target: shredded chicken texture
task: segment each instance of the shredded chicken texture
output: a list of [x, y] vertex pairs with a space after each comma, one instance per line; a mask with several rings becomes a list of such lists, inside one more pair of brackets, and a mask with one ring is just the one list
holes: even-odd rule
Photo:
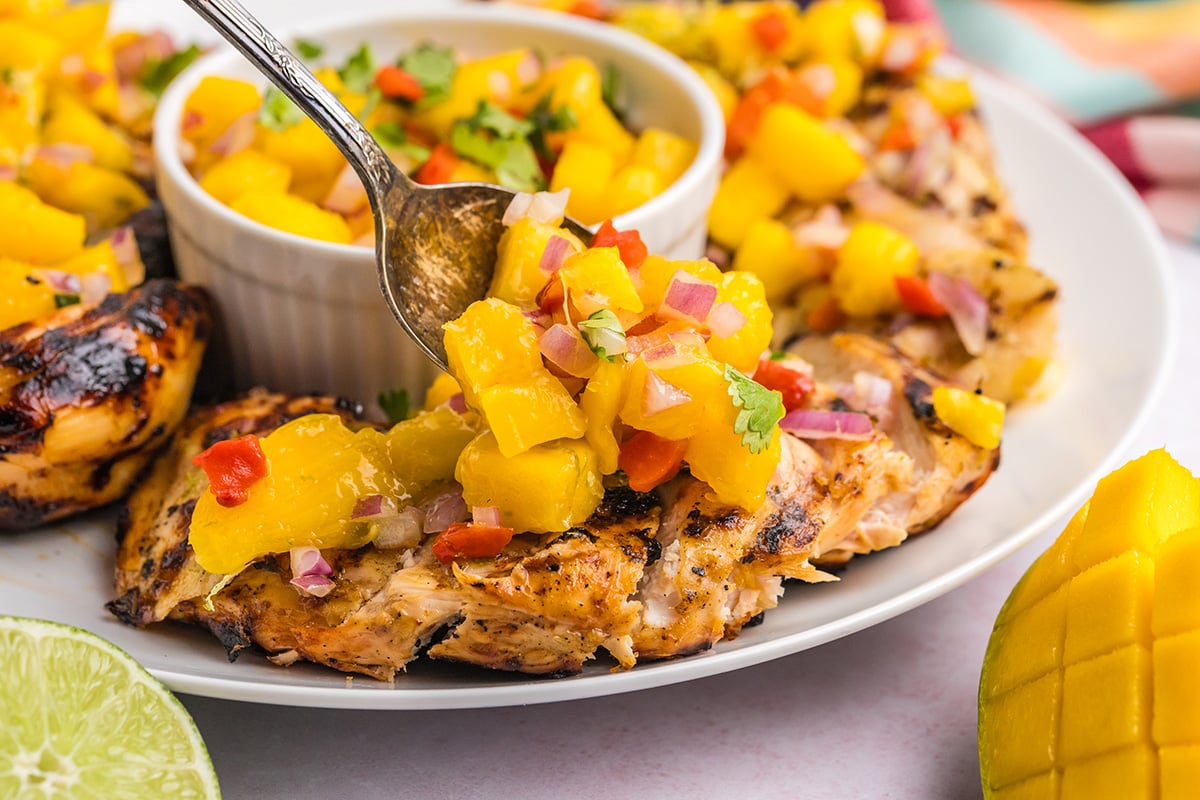
[[334, 572], [334, 591], [321, 599], [291, 587], [287, 554], [264, 557], [203, 603], [220, 578], [197, 567], [186, 538], [192, 508], [207, 483], [190, 458], [213, 441], [248, 432], [263, 433], [306, 413], [339, 413], [348, 424], [361, 425], [355, 405], [319, 397], [294, 398], [259, 393], [193, 414], [122, 514], [113, 614], [136, 626], [173, 618], [206, 627], [224, 644], [231, 659], [256, 646], [281, 666], [305, 660], [390, 681], [417, 657], [470, 663], [492, 669], [551, 675], [573, 674], [604, 653], [616, 669], [708, 650], [778, 604], [786, 579], [816, 582], [836, 579], [822, 568], [899, 542], [935, 524], [984, 483], [997, 463], [998, 451], [978, 448], [945, 427], [931, 412], [930, 391], [943, 381], [893, 349], [858, 334], [803, 339], [793, 349], [815, 366], [817, 407], [840, 408], [838, 388], [852, 371], [868, 371], [892, 385], [892, 401], [869, 441], [783, 439], [783, 455], [762, 507], [752, 512], [718, 503], [706, 485], [685, 473], [652, 494], [610, 485], [601, 505], [586, 523], [561, 533], [520, 535], [495, 559], [463, 559], [444, 566], [432, 555], [430, 535], [414, 548], [365, 548], [325, 552]]

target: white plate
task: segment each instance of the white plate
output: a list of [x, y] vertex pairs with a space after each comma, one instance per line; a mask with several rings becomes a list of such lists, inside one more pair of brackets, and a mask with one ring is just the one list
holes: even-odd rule
[[[1033, 256], [1062, 286], [1060, 346], [1067, 368], [1062, 388], [1046, 403], [1012, 412], [1006, 432], [1002, 467], [992, 480], [944, 525], [895, 549], [853, 561], [837, 585], [793, 586], [763, 624], [702, 654], [613, 674], [600, 664], [567, 679], [533, 679], [450, 665], [419, 663], [392, 686], [307, 665], [278, 669], [253, 652], [230, 664], [218, 642], [201, 631], [170, 625], [139, 631], [120, 624], [102, 608], [110, 596], [114, 545], [110, 514], [29, 534], [0, 537], [0, 613], [43, 617], [90, 629], [127, 650], [174, 690], [191, 694], [288, 705], [384, 709], [463, 708], [547, 702], [633, 691], [724, 672], [804, 650], [887, 619], [941, 595], [1018, 549], [1077, 506], [1142, 425], [1162, 388], [1173, 355], [1176, 322], [1167, 257], [1156, 230], [1135, 194], [1104, 159], [1068, 127], [1015, 92], [980, 75], [977, 88], [1000, 159], [1000, 169], [1031, 232]], [[162, 3], [125, 1], [118, 12], [150, 11], [186, 30], [189, 19]], [[284, 3], [259, 1], [255, 10], [277, 18]]]

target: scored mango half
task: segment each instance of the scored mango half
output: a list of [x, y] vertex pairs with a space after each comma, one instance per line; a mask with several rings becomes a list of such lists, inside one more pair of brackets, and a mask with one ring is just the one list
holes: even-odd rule
[[1090, 501], [1074, 517], [1053, 545], [1035, 561], [1009, 596], [996, 621], [984, 661], [979, 694], [979, 753], [984, 796], [992, 800], [1121, 798], [1125, 800], [1181, 800], [1195, 797], [1200, 781], [1200, 598], [1195, 579], [1200, 573], [1200, 482], [1163, 450], [1155, 450], [1101, 479]]

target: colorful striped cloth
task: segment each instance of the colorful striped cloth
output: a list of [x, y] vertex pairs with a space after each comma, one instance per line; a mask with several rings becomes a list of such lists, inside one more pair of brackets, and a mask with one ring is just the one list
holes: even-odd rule
[[939, 16], [958, 55], [1019, 84], [1070, 120], [1120, 168], [1142, 195], [1165, 232], [1200, 244], [1200, 0], [883, 0], [892, 19], [913, 20]]

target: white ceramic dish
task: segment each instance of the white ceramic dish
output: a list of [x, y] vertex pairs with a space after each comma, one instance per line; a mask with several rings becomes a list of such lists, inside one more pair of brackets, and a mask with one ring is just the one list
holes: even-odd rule
[[1063, 123], [1012, 90], [979, 75], [976, 85], [1000, 159], [1000, 168], [1031, 231], [1034, 259], [1058, 279], [1063, 289], [1060, 346], [1067, 368], [1061, 390], [1046, 403], [1012, 412], [1006, 432], [1003, 465], [991, 481], [944, 525], [896, 549], [854, 560], [837, 585], [793, 586], [763, 624], [702, 654], [670, 662], [645, 664], [625, 673], [609, 673], [607, 664], [594, 664], [577, 677], [556, 680], [528, 678], [442, 664], [421, 663], [391, 686], [306, 665], [281, 670], [251, 652], [230, 665], [219, 643], [204, 632], [167, 625], [140, 631], [121, 625], [101, 607], [110, 595], [113, 547], [110, 515], [0, 540], [0, 613], [45, 617], [93, 630], [129, 651], [173, 689], [185, 693], [267, 703], [346, 708], [399, 709], [483, 707], [557, 701], [638, 690], [729, 671], [810, 648], [890, 618], [945, 593], [1013, 552], [1071, 512], [1132, 440], [1162, 390], [1174, 350], [1176, 314], [1167, 259], [1160, 237], [1138, 199], [1106, 160]]
[[[179, 160], [178, 133], [184, 101], [203, 77], [213, 74], [266, 82], [239, 54], [227, 48], [200, 61], [181, 76], [164, 95], [155, 117], [155, 150], [160, 194], [169, 216], [173, 249], [181, 277], [210, 289], [217, 301], [229, 339], [235, 381], [242, 389], [261, 384], [282, 391], [336, 393], [370, 402], [383, 390], [406, 388], [419, 399], [436, 370], [401, 330], [380, 296], [372, 248], [320, 242], [270, 228], [237, 214], [204, 192]], [[401, 5], [380, 11], [365, 10], [352, 22], [340, 18], [335, 25], [293, 26], [283, 42], [302, 36], [325, 44], [328, 63], [338, 63], [366, 41], [380, 59], [424, 41], [453, 45], [476, 57], [523, 47], [536, 47], [547, 55], [580, 54], [599, 64], [614, 63], [623, 75], [630, 124], [636, 129], [653, 126], [673, 131], [699, 144], [697, 156], [687, 171], [662, 194], [614, 221], [618, 229], [638, 229], [651, 251], [677, 258], [698, 258], [704, 254], [707, 207], [719, 180], [724, 131], [723, 112], [701, 79], [681, 61], [616, 28], [555, 13], [510, 6], [448, 4], [437, 8]]]

